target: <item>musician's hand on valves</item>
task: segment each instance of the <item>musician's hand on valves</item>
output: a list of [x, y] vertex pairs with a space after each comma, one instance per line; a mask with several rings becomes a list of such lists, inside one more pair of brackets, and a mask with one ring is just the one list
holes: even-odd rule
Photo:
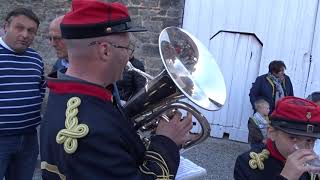
[[306, 172], [319, 173], [320, 171], [320, 167], [316, 167], [308, 164], [308, 162], [317, 158], [319, 157], [310, 149], [299, 149], [289, 155], [287, 159], [284, 167], [281, 173], [281, 175], [289, 180], [298, 180], [303, 173]]
[[173, 117], [171, 118], [169, 122], [163, 119], [161, 120], [160, 121], [157, 127], [156, 132], [157, 135], [162, 135], [167, 137], [174, 141], [177, 145], [178, 146], [180, 146], [184, 144], [189, 140], [190, 140], [189, 131], [191, 130], [192, 126], [192, 114], [188, 112], [186, 117], [184, 117], [182, 121], [181, 119], [182, 115], [179, 111], [175, 111]]

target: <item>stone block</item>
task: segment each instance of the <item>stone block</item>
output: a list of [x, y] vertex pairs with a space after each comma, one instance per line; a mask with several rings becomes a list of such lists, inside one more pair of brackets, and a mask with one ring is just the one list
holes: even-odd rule
[[142, 51], [145, 56], [154, 57], [159, 57], [159, 52], [158, 45], [152, 44], [143, 44], [142, 47]]
[[140, 6], [142, 4], [141, 0], [130, 0], [131, 4], [136, 6]]
[[177, 1], [175, 0], [160, 0], [160, 8], [161, 8], [165, 9], [170, 7], [170, 1]]
[[179, 10], [168, 10], [166, 15], [169, 17], [182, 17], [183, 11]]
[[172, 8], [179, 9], [183, 10], [185, 2], [183, 1], [185, 0], [171, 0], [170, 3], [170, 7]]
[[150, 20], [155, 21], [164, 21], [168, 18], [165, 16], [155, 16], [150, 18], [152, 19]]
[[159, 1], [160, 0], [139, 0], [142, 1], [142, 6], [146, 8], [153, 8], [158, 7]]
[[167, 12], [167, 10], [163, 10], [161, 9], [158, 13], [158, 15], [163, 16], [165, 16]]
[[181, 27], [182, 23], [182, 18], [166, 18], [163, 23], [163, 28], [171, 26]]
[[144, 27], [148, 29], [149, 32], [160, 32], [162, 29], [162, 22], [160, 21], [147, 21], [145, 22], [144, 23]]
[[139, 14], [139, 8], [137, 7], [128, 7], [129, 12], [130, 16], [138, 16]]

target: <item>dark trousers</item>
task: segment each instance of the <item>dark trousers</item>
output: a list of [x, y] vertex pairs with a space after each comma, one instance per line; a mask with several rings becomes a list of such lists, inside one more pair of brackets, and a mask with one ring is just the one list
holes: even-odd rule
[[33, 175], [37, 161], [37, 157], [39, 153], [39, 148], [37, 134], [36, 129], [35, 132], [26, 134], [16, 135], [0, 136], [0, 180], [2, 180], [4, 176], [6, 180], [32, 180]]

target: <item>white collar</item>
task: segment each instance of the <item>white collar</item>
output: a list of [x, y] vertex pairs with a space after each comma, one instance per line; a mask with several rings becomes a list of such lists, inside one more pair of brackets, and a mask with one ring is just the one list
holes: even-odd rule
[[4, 42], [3, 37], [0, 37], [0, 44], [7, 49], [11, 51], [16, 52], [12, 49]]

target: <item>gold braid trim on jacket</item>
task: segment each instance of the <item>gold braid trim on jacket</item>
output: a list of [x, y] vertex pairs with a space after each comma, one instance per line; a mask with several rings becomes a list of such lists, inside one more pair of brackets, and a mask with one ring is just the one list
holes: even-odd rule
[[[146, 153], [145, 155], [147, 158], [139, 168], [142, 173], [155, 176], [156, 178], [156, 180], [171, 180], [173, 179], [173, 175], [170, 175], [169, 169], [165, 161], [160, 154], [153, 151], [146, 151]], [[152, 162], [157, 164], [158, 165], [162, 172], [162, 174], [155, 174], [154, 172], [150, 171], [150, 169], [146, 166], [148, 162]]]
[[249, 161], [249, 166], [253, 169], [259, 168], [257, 169], [262, 170], [264, 169], [264, 166], [263, 161], [269, 157], [270, 153], [267, 149], [263, 149], [261, 153], [252, 152], [251, 151], [249, 155], [251, 158]]
[[70, 154], [74, 153], [77, 149], [78, 145], [78, 143], [77, 139], [85, 137], [89, 132], [89, 127], [85, 124], [78, 124], [78, 120], [77, 116], [78, 112], [78, 107], [79, 107], [81, 103], [81, 99], [78, 97], [73, 97], [68, 100], [67, 105], [66, 113], [65, 126], [66, 128], [59, 131], [56, 137], [56, 141], [58, 144], [62, 144], [64, 145], [64, 149], [66, 153]]

